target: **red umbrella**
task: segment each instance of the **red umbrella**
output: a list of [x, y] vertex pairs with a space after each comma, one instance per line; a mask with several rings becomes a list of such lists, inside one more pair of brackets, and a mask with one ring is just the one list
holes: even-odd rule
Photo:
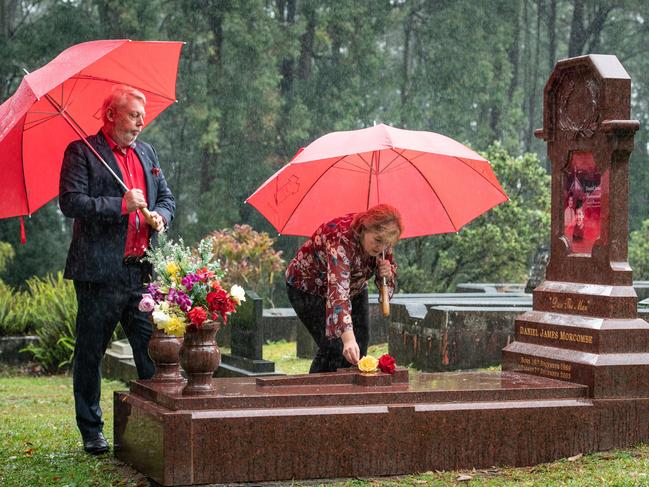
[[360, 130], [331, 133], [321, 137], [297, 153], [293, 159], [264, 183], [247, 201], [260, 211], [281, 234], [310, 236], [320, 224], [343, 214], [362, 211], [381, 203], [389, 204], [400, 210], [404, 223], [403, 238], [458, 231], [461, 227], [493, 207], [507, 200], [507, 196], [498, 182], [488, 161], [472, 150], [452, 139], [433, 132], [409, 131], [382, 124]]
[[181, 42], [144, 42], [125, 40], [100, 40], [79, 44], [68, 48], [48, 64], [25, 76], [16, 92], [0, 106], [0, 165], [4, 182], [0, 189], [0, 218], [31, 214], [58, 194], [59, 175], [64, 151], [70, 142], [97, 132], [102, 125], [100, 106], [114, 84], [127, 84], [143, 92], [147, 98], [147, 125], [175, 100], [175, 87]]

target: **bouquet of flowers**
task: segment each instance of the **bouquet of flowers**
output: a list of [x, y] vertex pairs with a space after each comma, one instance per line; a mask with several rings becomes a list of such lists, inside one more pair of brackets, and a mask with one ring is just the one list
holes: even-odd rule
[[188, 328], [200, 328], [208, 320], [216, 320], [220, 317], [225, 325], [230, 313], [236, 312], [236, 308], [245, 298], [245, 292], [241, 286], [235, 285], [227, 292], [220, 284], [224, 274], [218, 261], [213, 259], [211, 239], [201, 240], [195, 252], [183, 244], [182, 238], [176, 243], [161, 234], [158, 247], [147, 251], [146, 258], [153, 266], [156, 279], [150, 283], [139, 305], [141, 311], [152, 312], [152, 319], [157, 328], [163, 330], [169, 335], [183, 336]]

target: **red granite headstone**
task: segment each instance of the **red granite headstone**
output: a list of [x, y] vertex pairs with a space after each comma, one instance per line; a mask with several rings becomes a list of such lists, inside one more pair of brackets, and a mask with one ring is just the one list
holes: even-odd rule
[[632, 272], [627, 262], [628, 161], [639, 122], [630, 119], [630, 78], [616, 57], [611, 55], [589, 55], [558, 62], [547, 83], [544, 94], [544, 127], [535, 134], [547, 141], [552, 170], [551, 252], [545, 279], [533, 292], [533, 310], [525, 313], [515, 322], [515, 341], [503, 349], [503, 370], [524, 372], [588, 385], [593, 398], [629, 397], [649, 397], [649, 325], [637, 316], [637, 299], [632, 283]]

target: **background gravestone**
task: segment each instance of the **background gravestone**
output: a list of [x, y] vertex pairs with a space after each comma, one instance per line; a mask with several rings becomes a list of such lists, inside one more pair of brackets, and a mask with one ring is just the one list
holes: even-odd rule
[[649, 397], [649, 324], [637, 316], [637, 298], [633, 286], [631, 269], [627, 262], [628, 206], [628, 161], [639, 122], [630, 119], [631, 80], [616, 57], [608, 55], [589, 55], [558, 62], [546, 85], [544, 95], [544, 127], [535, 134], [546, 141], [552, 166], [552, 202], [550, 255], [545, 280], [533, 291], [533, 308], [515, 321], [515, 341], [503, 350], [503, 370], [523, 372], [588, 385], [593, 398], [632, 397]]
[[237, 312], [230, 315], [226, 326], [220, 328], [216, 343], [222, 345], [227, 342], [227, 336], [229, 332], [229, 338], [231, 354], [222, 354], [222, 362], [216, 372], [216, 376], [238, 376], [275, 374], [275, 364], [271, 361], [263, 360], [263, 342], [264, 338], [263, 321], [263, 300], [255, 292], [246, 290], [246, 300], [237, 308]]

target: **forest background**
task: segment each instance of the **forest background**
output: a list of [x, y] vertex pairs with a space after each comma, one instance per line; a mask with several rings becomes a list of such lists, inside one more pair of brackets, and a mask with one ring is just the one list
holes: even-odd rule
[[[23, 68], [34, 71], [69, 46], [91, 39], [185, 40], [178, 74], [177, 104], [167, 109], [145, 132], [141, 138], [154, 144], [177, 202], [177, 214], [170, 233], [192, 243], [211, 232], [241, 223], [277, 236], [265, 219], [243, 201], [300, 148], [329, 131], [357, 129], [377, 123], [442, 133], [481, 151], [490, 161], [511, 199], [455, 234], [404, 240], [397, 248], [402, 292], [450, 292], [461, 282], [525, 282], [530, 258], [549, 237], [549, 180], [545, 144], [532, 136], [542, 125], [543, 87], [557, 59], [591, 53], [616, 54], [632, 78], [632, 117], [641, 122], [630, 164], [630, 258], [637, 279], [649, 277], [648, 165], [649, 65], [645, 47], [649, 44], [649, 2], [637, 0], [135, 0], [0, 1], [0, 101], [8, 98], [20, 83]], [[18, 219], [0, 220], [0, 280], [20, 288], [30, 276], [54, 273], [63, 269], [72, 223], [63, 217], [54, 201], [25, 220], [27, 245], [21, 245]], [[281, 236], [274, 244], [289, 259], [303, 239]], [[283, 292], [275, 292], [274, 304], [285, 305]]]

